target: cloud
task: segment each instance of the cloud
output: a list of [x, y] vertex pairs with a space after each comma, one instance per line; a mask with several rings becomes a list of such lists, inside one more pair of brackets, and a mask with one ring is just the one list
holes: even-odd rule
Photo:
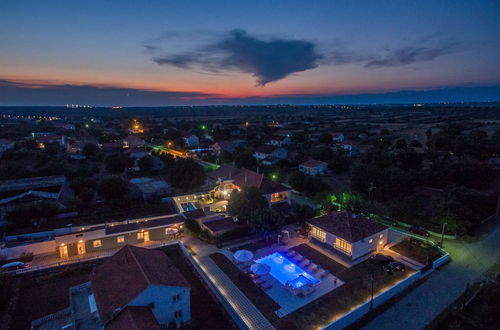
[[118, 105], [126, 106], [141, 105], [146, 106], [192, 104], [203, 103], [205, 99], [210, 99], [220, 97], [220, 95], [191, 91], [158, 91], [134, 88], [128, 88], [112, 86], [86, 85], [58, 84], [50, 84], [46, 82], [23, 82], [8, 80], [0, 80], [0, 105], [62, 105], [74, 103], [82, 104], [107, 106]]
[[283, 79], [292, 74], [316, 68], [319, 60], [324, 57], [318, 52], [314, 43], [309, 41], [283, 38], [274, 38], [267, 41], [248, 34], [245, 30], [233, 30], [212, 41], [205, 45], [189, 51], [174, 53], [164, 53], [153, 56], [152, 60], [161, 65], [169, 65], [185, 69], [198, 66], [208, 71], [217, 72], [231, 70], [252, 74], [256, 78], [257, 84], [263, 86], [269, 83]]
[[430, 61], [438, 57], [452, 53], [457, 51], [457, 44], [453, 43], [444, 43], [434, 47], [412, 47], [414, 46], [400, 48], [391, 50], [386, 54], [384, 56], [372, 59], [364, 65], [367, 68], [389, 67], [393, 67], [407, 65], [418, 62]]

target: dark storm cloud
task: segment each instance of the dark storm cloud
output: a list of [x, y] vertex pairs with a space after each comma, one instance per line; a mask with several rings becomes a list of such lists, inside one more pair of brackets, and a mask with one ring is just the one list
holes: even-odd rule
[[407, 65], [419, 62], [431, 61], [438, 57], [452, 53], [457, 51], [457, 45], [454, 43], [446, 43], [433, 47], [407, 47], [396, 49], [390, 51], [382, 57], [375, 58], [364, 65], [366, 68], [389, 67], [393, 67]]
[[154, 91], [141, 89], [106, 86], [84, 85], [50, 85], [45, 82], [39, 83], [25, 83], [6, 80], [0, 80], [0, 105], [61, 105], [75, 103], [93, 105], [101, 105], [105, 106], [120, 105], [124, 106], [133, 105], [155, 106], [158, 105], [173, 105], [191, 103], [195, 104], [199, 101], [214, 97], [218, 97], [218, 95], [208, 94], [197, 92], [163, 91]]
[[294, 73], [313, 69], [318, 66], [318, 62], [323, 56], [317, 52], [315, 43], [309, 41], [281, 38], [275, 38], [268, 40], [263, 40], [249, 34], [242, 30], [234, 30], [223, 35], [223, 37], [193, 51], [174, 54], [165, 54], [154, 56], [152, 60], [161, 65], [170, 65], [182, 68], [189, 68], [193, 66], [200, 66], [211, 71], [228, 70], [235, 70], [251, 74], [255, 76], [259, 85], [264, 85], [271, 82], [280, 80]]

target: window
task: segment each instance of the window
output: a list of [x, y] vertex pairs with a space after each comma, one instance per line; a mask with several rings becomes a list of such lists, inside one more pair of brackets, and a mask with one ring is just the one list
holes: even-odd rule
[[174, 314], [174, 317], [177, 318], [181, 318], [182, 314], [182, 311], [181, 310], [177, 310]]
[[312, 227], [312, 231], [311, 232], [313, 237], [323, 242], [327, 241], [326, 240], [326, 232], [322, 230], [317, 228], [318, 227]]
[[118, 236], [117, 239], [117, 243], [124, 243], [124, 236]]
[[94, 240], [93, 243], [93, 247], [96, 248], [101, 247], [102, 245], [102, 244], [101, 240]]
[[369, 242], [369, 244], [373, 243], [373, 239], [370, 239]]
[[379, 237], [382, 238], [385, 236], [382, 234], [381, 233]]
[[138, 233], [137, 234], [137, 239], [143, 239], [144, 237], [144, 233], [142, 232]]
[[337, 237], [335, 243], [335, 248], [336, 248], [342, 251], [347, 254], [351, 255], [352, 253], [352, 245], [348, 242], [343, 239]]
[[180, 301], [180, 294], [178, 294], [174, 296], [173, 295], [172, 299], [174, 303]]

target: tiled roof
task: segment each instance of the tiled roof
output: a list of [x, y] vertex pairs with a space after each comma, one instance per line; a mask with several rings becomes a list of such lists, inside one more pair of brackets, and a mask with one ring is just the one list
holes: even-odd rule
[[356, 216], [347, 211], [334, 212], [334, 213], [311, 219], [307, 221], [310, 224], [345, 240], [349, 242], [353, 243], [384, 230], [389, 227], [378, 223], [374, 221], [361, 216]]
[[232, 179], [240, 170], [237, 168], [228, 164], [223, 164], [217, 169], [211, 172], [207, 173], [208, 177], [214, 180], [222, 179], [223, 180]]
[[205, 226], [215, 233], [218, 232], [229, 230], [240, 227], [241, 226], [236, 223], [235, 223], [232, 217], [227, 217], [222, 219], [213, 221], [205, 222], [202, 224]]
[[265, 154], [269, 154], [273, 152], [276, 148], [276, 146], [268, 145], [260, 145], [260, 146], [256, 148], [255, 152]]
[[101, 319], [105, 323], [112, 317], [114, 311], [125, 306], [150, 285], [173, 286], [185, 287], [190, 288], [189, 284], [180, 272], [164, 252], [158, 250], [148, 249], [127, 245], [107, 259], [100, 265], [96, 267], [95, 271], [91, 274], [90, 279]]
[[234, 184], [239, 187], [254, 187], [258, 188], [261, 194], [266, 194], [278, 192], [288, 191], [290, 189], [265, 177], [261, 174], [259, 174], [250, 170], [243, 168], [235, 177]]
[[308, 167], [312, 168], [326, 165], [327, 163], [317, 160], [311, 159], [299, 165], [301, 166]]
[[138, 222], [131, 222], [131, 223], [112, 226], [108, 226], [106, 229], [106, 235], [114, 234], [124, 232], [133, 231], [141, 229], [152, 228], [154, 227], [165, 226], [173, 224], [183, 223], [185, 219], [181, 216], [178, 215], [156, 219], [150, 220], [145, 220]]
[[161, 330], [160, 326], [150, 308], [141, 306], [127, 306], [106, 326], [106, 330]]

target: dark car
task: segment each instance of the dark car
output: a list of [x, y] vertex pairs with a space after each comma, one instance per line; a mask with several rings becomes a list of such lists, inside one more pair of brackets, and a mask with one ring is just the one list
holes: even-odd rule
[[384, 264], [389, 263], [394, 261], [393, 257], [391, 257], [391, 256], [378, 253], [377, 254], [371, 255], [369, 258], [369, 262], [374, 263], [380, 263]]
[[383, 266], [383, 270], [388, 273], [392, 273], [397, 271], [401, 272], [405, 271], [405, 266], [403, 263], [399, 262], [392, 262], [388, 264]]
[[425, 236], [425, 237], [429, 237], [430, 235], [431, 234], [422, 227], [414, 225], [415, 226], [410, 227], [409, 231], [418, 235]]
[[31, 266], [29, 263], [25, 263], [18, 261], [14, 262], [13, 262], [5, 264], [0, 267], [1, 271], [4, 272], [21, 269], [30, 267]]

